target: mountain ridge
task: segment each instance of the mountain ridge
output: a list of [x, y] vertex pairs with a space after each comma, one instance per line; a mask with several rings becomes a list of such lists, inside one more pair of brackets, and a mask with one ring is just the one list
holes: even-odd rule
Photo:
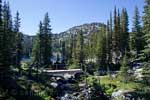
[[[65, 41], [70, 39], [72, 35], [76, 35], [78, 32], [82, 30], [82, 31], [84, 35], [86, 40], [86, 36], [90, 35], [91, 34], [99, 31], [102, 26], [107, 26], [103, 23], [97, 22], [93, 22], [91, 23], [87, 23], [80, 25], [75, 26], [70, 28], [67, 30], [63, 32], [52, 34], [52, 41], [53, 39], [52, 47], [56, 48], [59, 47], [59, 42], [61, 41]], [[36, 35], [30, 35], [24, 34], [23, 37], [23, 46], [24, 46], [23, 48], [24, 54], [28, 54], [30, 56], [31, 54], [33, 43], [35, 39]]]

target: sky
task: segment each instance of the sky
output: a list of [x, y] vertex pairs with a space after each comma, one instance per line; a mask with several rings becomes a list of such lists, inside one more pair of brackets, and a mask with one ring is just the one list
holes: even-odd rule
[[21, 26], [20, 31], [24, 33], [25, 34], [31, 35], [35, 35], [38, 31], [38, 27], [40, 20], [43, 20], [45, 13], [48, 12], [51, 21], [50, 23], [52, 28], [52, 32], [55, 33], [59, 33], [65, 31], [70, 28], [74, 26], [81, 25], [86, 23], [97, 22], [106, 23], [109, 18], [110, 12], [111, 11], [113, 11], [114, 7], [115, 6], [121, 10], [121, 8], [125, 7], [127, 9], [129, 16], [129, 28], [131, 29], [133, 20], [134, 10], [135, 6], [138, 6], [141, 16], [142, 15], [144, 3], [144, 0], [7, 0], [5, 1], [9, 1], [10, 6], [13, 17], [14, 17], [17, 10], [19, 11], [21, 19]]

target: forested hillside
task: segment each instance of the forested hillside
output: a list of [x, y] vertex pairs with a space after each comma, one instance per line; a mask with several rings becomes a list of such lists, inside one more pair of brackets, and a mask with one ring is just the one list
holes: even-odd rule
[[0, 100], [71, 100], [133, 100], [149, 100], [150, 96], [150, 0], [145, 0], [143, 10], [144, 10], [142, 16], [140, 15], [138, 7], [136, 5], [135, 7], [132, 20], [132, 29], [129, 28], [129, 22], [131, 19], [126, 8], [122, 8], [118, 9], [115, 5], [111, 12], [106, 24], [102, 23], [96, 22], [75, 26], [61, 33], [52, 33], [53, 26], [51, 26], [51, 17], [47, 11], [42, 20], [39, 21], [38, 29], [36, 35], [30, 36], [20, 30], [22, 18], [20, 16], [20, 12], [16, 11], [16, 15], [12, 16], [9, 2], [0, 0]]

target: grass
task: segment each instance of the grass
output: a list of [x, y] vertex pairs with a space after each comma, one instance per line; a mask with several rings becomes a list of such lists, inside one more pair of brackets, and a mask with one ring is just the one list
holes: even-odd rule
[[116, 90], [122, 89], [125, 90], [135, 90], [141, 87], [142, 86], [144, 85], [141, 83], [136, 82], [132, 81], [130, 81], [126, 83], [125, 83], [121, 81], [117, 78], [111, 79], [110, 77], [106, 76], [101, 76], [93, 77], [95, 76], [91, 76], [89, 77], [88, 78], [89, 83], [92, 83], [92, 79], [95, 78], [98, 80], [99, 80], [100, 84], [100, 85], [104, 86], [102, 85], [112, 85], [116, 86]]
[[88, 80], [88, 84], [91, 86], [93, 86], [93, 82], [97, 82], [99, 85], [108, 96], [111, 96], [113, 92], [115, 92], [119, 90], [125, 90], [133, 93], [133, 97], [138, 98], [136, 97], [146, 98], [146, 99], [147, 100], [148, 97], [149, 99], [150, 97], [150, 88], [149, 84], [145, 84], [143, 81], [139, 81], [131, 80], [127, 82], [126, 83], [120, 80], [120, 78], [116, 78], [112, 79], [108, 76], [90, 76], [86, 79]]

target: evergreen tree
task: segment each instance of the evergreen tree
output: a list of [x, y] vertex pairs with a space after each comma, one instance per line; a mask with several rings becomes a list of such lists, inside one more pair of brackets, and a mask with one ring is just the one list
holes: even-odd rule
[[89, 44], [89, 49], [88, 47], [89, 53], [90, 58], [89, 56], [89, 58], [92, 59], [94, 59], [96, 56], [95, 52], [96, 54], [97, 43], [98, 33], [96, 32], [92, 34], [91, 33]]
[[121, 78], [123, 82], [127, 82], [128, 80], [128, 64], [127, 66], [128, 62], [128, 59], [126, 53], [124, 54], [126, 55], [124, 55], [122, 63], [120, 72]]
[[[40, 64], [41, 66], [41, 43], [42, 29], [42, 22], [40, 22], [39, 27], [39, 32], [38, 32], [35, 40], [34, 43], [32, 51], [32, 62], [38, 67]], [[38, 68], [37, 67], [37, 69], [38, 69]]]
[[97, 62], [97, 68], [98, 66], [97, 70], [99, 70], [99, 67], [104, 67], [106, 63], [106, 28], [104, 27], [103, 26], [101, 30], [98, 34], [97, 45], [96, 51], [98, 52], [96, 52]]
[[132, 49], [136, 51], [136, 55], [138, 55], [139, 54], [141, 50], [143, 50], [144, 47], [142, 46], [144, 46], [143, 41], [144, 43], [143, 37], [144, 33], [143, 35], [141, 26], [140, 22], [140, 19], [139, 12], [137, 7], [135, 7], [135, 11], [133, 19], [134, 19], [133, 22], [132, 35], [133, 33], [132, 38], [132, 47], [133, 45]]
[[69, 65], [73, 63], [73, 36], [72, 33], [69, 39], [69, 43], [68, 52], [68, 63]]
[[14, 58], [15, 53], [16, 47], [15, 49], [16, 43], [15, 45], [16, 40], [15, 42], [16, 36], [15, 38], [16, 34], [14, 33], [13, 26], [12, 18], [11, 11], [9, 5], [9, 1], [7, 4], [7, 13], [9, 21], [8, 22], [8, 30], [10, 35], [9, 40], [11, 44], [10, 45], [10, 49], [9, 47], [10, 51], [10, 55], [11, 63], [10, 61], [11, 65], [14, 65], [14, 61], [15, 63]]
[[67, 59], [66, 44], [65, 41], [62, 41], [61, 48], [63, 61], [61, 62], [66, 63]]
[[73, 35], [72, 40], [72, 64], [78, 65], [76, 64], [80, 62], [77, 62], [76, 47], [78, 46], [76, 46], [77, 44], [76, 35]]
[[79, 65], [82, 69], [82, 67], [84, 60], [84, 56], [83, 52], [84, 54], [83, 49], [83, 44], [84, 42], [83, 33], [81, 30], [78, 34], [77, 32], [77, 38], [76, 51], [76, 64]]
[[113, 49], [112, 45], [113, 47], [112, 41], [112, 37], [113, 31], [112, 26], [113, 28], [112, 21], [112, 13], [110, 13], [110, 19], [109, 30], [108, 28], [109, 32], [108, 30], [109, 36], [108, 34], [109, 43], [108, 41], [110, 51], [109, 49], [109, 56], [108, 60], [110, 65], [112, 64], [112, 47]]
[[16, 16], [14, 22], [14, 31], [16, 35], [15, 37], [16, 43], [16, 57], [15, 55], [16, 59], [16, 65], [19, 69], [19, 73], [21, 70], [21, 64], [20, 64], [22, 57], [22, 44], [23, 36], [21, 32], [19, 31], [20, 25], [20, 20], [19, 13], [17, 10]]
[[148, 60], [150, 60], [150, 0], [145, 0], [144, 12], [143, 21], [143, 31], [145, 35], [144, 37], [145, 37], [146, 46], [145, 47], [144, 52], [147, 59]]
[[129, 50], [129, 34], [128, 30], [129, 32], [128, 25], [129, 25], [128, 22], [128, 16], [127, 12], [125, 8], [122, 9], [121, 20], [121, 38], [120, 36], [121, 40], [120, 38], [121, 42], [120, 40], [121, 46], [121, 50], [124, 55], [125, 51], [125, 50]]
[[32, 53], [33, 63], [37, 66], [49, 67], [50, 64], [51, 66], [51, 62], [50, 60], [52, 55], [51, 50], [51, 28], [50, 28], [51, 26], [49, 25], [50, 21], [48, 14], [49, 13], [46, 13], [43, 23], [41, 21], [39, 27], [39, 31], [38, 33], [35, 41], [35, 45], [33, 47]]
[[3, 27], [2, 14], [2, 0], [0, 0], [0, 76], [1, 78], [3, 74], [2, 73], [4, 69], [3, 66], [4, 68], [3, 63], [3, 35], [4, 35], [3, 31]]
[[112, 27], [112, 15], [110, 12], [110, 18], [107, 22], [107, 26], [106, 39], [106, 45], [107, 59], [107, 64], [106, 62], [107, 65], [107, 70], [109, 75], [111, 73], [109, 73], [112, 63], [112, 32], [113, 34]]
[[2, 51], [1, 60], [1, 64], [3, 67], [3, 72], [6, 74], [9, 70], [11, 68], [9, 68], [11, 64], [11, 40], [10, 42], [11, 37], [10, 24], [11, 20], [10, 11], [8, 3], [4, 2], [3, 10], [2, 14], [3, 18], [1, 25], [2, 23], [2, 30], [3, 32], [1, 36], [2, 36], [1, 47], [2, 45], [1, 53]]
[[84, 53], [84, 57], [88, 59], [92, 58], [91, 57], [91, 53], [90, 42], [90, 37], [87, 37], [87, 40], [85, 44], [84, 45], [84, 51], [83, 49]]
[[39, 50], [40, 52], [40, 41], [38, 37], [38, 35], [34, 41], [34, 43], [32, 51], [32, 61], [34, 65], [38, 66], [38, 65], [40, 62], [40, 56], [41, 58], [40, 54]]
[[43, 43], [42, 46], [43, 50], [42, 54], [43, 52], [42, 56], [43, 54], [43, 64], [46, 68], [47, 67], [52, 64], [51, 63], [50, 59], [52, 55], [51, 46], [52, 41], [51, 38], [51, 27], [49, 23], [50, 23], [50, 19], [49, 18], [48, 13], [46, 13], [45, 16], [43, 23], [43, 41], [42, 39]]
[[75, 35], [71, 34], [70, 37], [69, 41], [69, 45], [68, 50], [69, 48], [68, 58], [68, 62], [71, 66], [71, 64], [75, 64], [76, 62], [76, 51], [75, 53], [76, 46], [76, 42]]
[[[107, 25], [106, 38], [106, 60], [107, 70], [109, 73], [111, 62], [112, 64], [112, 54], [111, 52], [112, 48], [111, 50], [112, 46], [112, 37], [111, 26], [110, 22], [112, 21], [108, 22], [110, 21], [107, 21]], [[110, 19], [111, 21], [111, 16]]]
[[114, 25], [112, 39], [113, 39], [112, 44], [113, 42], [113, 52], [116, 52], [118, 50], [118, 46], [117, 35], [117, 27], [118, 29], [117, 24], [117, 13], [116, 8], [115, 6], [114, 13]]
[[120, 17], [120, 13], [118, 8], [117, 19], [117, 28], [116, 33], [117, 31], [116, 35], [117, 33], [117, 38], [116, 36], [117, 40], [118, 46], [117, 44], [118, 48], [117, 46], [119, 52], [120, 50], [121, 52], [121, 45], [122, 47], [121, 40], [121, 28]]
[[40, 66], [41, 68], [42, 62], [42, 55], [41, 50], [42, 52], [41, 45], [42, 47], [41, 41], [42, 37], [41, 39], [42, 35], [42, 31], [43, 27], [42, 26], [42, 22], [40, 21], [39, 27], [39, 31], [38, 32], [35, 40], [34, 43], [32, 51], [32, 61], [37, 70], [35, 71], [37, 71], [36, 76], [38, 81], [39, 77], [39, 73], [38, 72]]
[[121, 28], [120, 23], [120, 14], [118, 9], [118, 14], [115, 6], [114, 13], [114, 25], [112, 37], [112, 61], [114, 64], [118, 64], [120, 59], [121, 58], [119, 58], [121, 54], [120, 50], [121, 46], [120, 48], [121, 43], [120, 45], [121, 40], [120, 42], [121, 38], [120, 40], [121, 37], [120, 26]]

